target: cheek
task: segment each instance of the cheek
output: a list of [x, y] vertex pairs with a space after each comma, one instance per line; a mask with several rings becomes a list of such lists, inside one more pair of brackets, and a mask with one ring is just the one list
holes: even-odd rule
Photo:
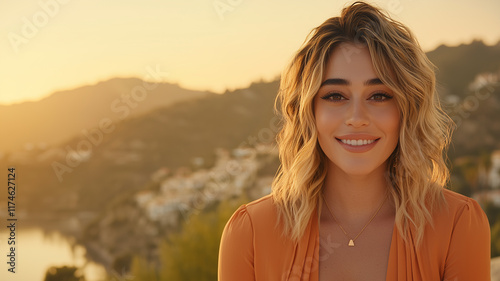
[[333, 110], [321, 105], [315, 106], [315, 121], [318, 132], [318, 134], [322, 135], [331, 133], [331, 131], [338, 127], [339, 120], [341, 120], [338, 110]]
[[400, 121], [400, 115], [399, 111], [396, 106], [392, 108], [389, 108], [385, 110], [378, 112], [378, 115], [377, 120], [380, 120], [379, 124], [383, 129], [386, 133], [386, 134], [395, 136], [397, 138], [399, 137]]

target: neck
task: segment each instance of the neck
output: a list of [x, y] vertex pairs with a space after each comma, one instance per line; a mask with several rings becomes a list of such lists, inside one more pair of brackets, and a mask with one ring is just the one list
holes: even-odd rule
[[364, 175], [350, 175], [345, 173], [333, 165], [329, 165], [323, 188], [324, 197], [330, 207], [337, 217], [350, 221], [365, 221], [367, 217], [372, 215], [386, 197], [389, 185], [385, 177], [385, 165], [382, 165], [370, 174]]

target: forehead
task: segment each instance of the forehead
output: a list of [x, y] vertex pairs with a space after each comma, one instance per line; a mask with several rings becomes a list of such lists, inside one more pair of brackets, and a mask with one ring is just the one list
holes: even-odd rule
[[366, 81], [367, 79], [371, 79], [377, 77], [373, 67], [372, 60], [368, 49], [365, 45], [349, 43], [342, 43], [333, 49], [327, 62], [324, 75], [324, 79], [335, 78], [340, 78], [354, 81], [359, 80]]

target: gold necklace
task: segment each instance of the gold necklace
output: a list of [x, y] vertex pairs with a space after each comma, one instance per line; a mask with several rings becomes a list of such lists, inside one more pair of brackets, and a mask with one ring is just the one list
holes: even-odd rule
[[387, 199], [387, 194], [375, 213], [374, 213], [370, 219], [364, 226], [360, 232], [353, 238], [351, 239], [345, 230], [336, 218], [328, 205], [322, 193], [321, 192], [321, 196], [330, 214], [337, 224], [341, 229], [345, 235], [349, 240], [348, 246], [353, 247], [355, 247], [354, 242], [372, 221], [378, 213]]

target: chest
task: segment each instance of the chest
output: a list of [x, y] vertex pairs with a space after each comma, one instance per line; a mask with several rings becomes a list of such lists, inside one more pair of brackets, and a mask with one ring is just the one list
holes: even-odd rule
[[386, 280], [386, 274], [388, 263], [392, 237], [394, 229], [393, 220], [378, 220], [364, 230], [364, 232], [354, 241], [355, 247], [348, 246], [349, 239], [340, 229], [336, 224], [321, 224], [320, 229], [319, 270], [319, 281], [328, 281], [345, 280], [354, 281], [363, 280], [382, 281]]

